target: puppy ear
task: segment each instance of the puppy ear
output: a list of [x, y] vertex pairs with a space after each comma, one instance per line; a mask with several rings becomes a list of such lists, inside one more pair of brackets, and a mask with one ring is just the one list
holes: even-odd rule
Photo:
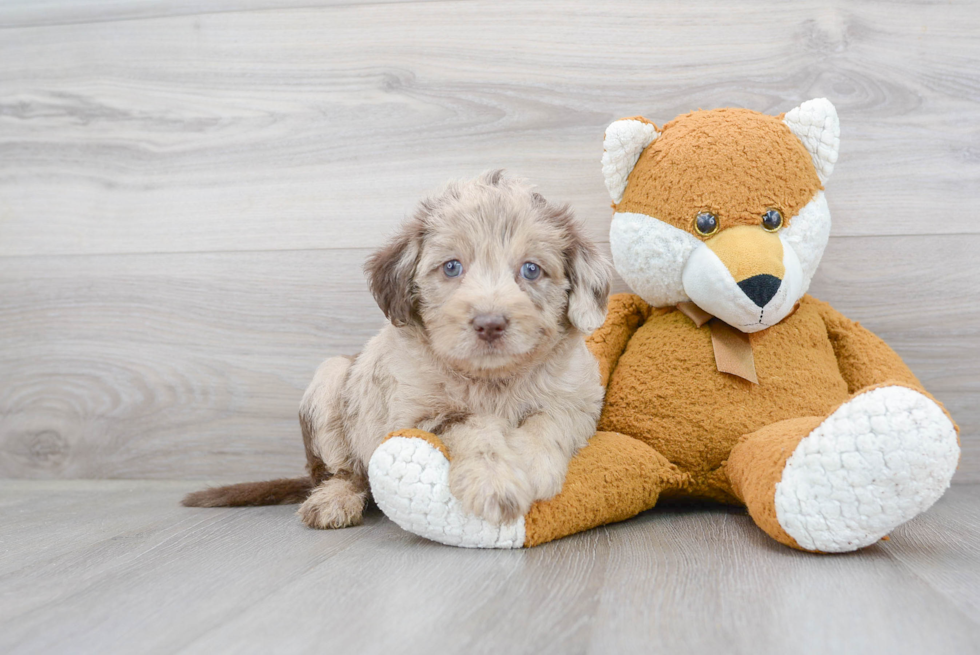
[[571, 237], [571, 245], [566, 251], [566, 275], [570, 284], [567, 313], [568, 318], [574, 327], [583, 333], [588, 334], [599, 328], [605, 320], [611, 284], [611, 267], [592, 242], [584, 237], [570, 219], [568, 224]]
[[365, 265], [365, 271], [368, 277], [370, 289], [378, 305], [394, 326], [401, 327], [417, 320], [417, 295], [414, 282], [416, 268], [425, 232], [425, 219], [431, 208], [427, 202], [423, 202], [417, 214], [383, 247], [371, 255]]

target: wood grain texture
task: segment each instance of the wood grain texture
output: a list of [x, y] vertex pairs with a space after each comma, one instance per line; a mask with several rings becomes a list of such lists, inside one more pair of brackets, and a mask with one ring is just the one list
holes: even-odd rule
[[972, 2], [939, 5], [831, 2], [661, 4], [563, 0], [531, 3], [463, 2], [327, 6], [275, 11], [243, 11], [3, 30], [0, 58], [0, 254], [31, 254], [369, 247], [425, 192], [454, 177], [501, 165], [538, 182], [546, 195], [568, 200], [603, 233], [609, 204], [598, 167], [603, 129], [615, 118], [641, 113], [661, 123], [692, 108], [740, 105], [767, 112], [786, 111], [809, 97], [828, 96], [839, 106], [843, 127], [841, 160], [828, 191], [837, 235], [978, 233], [973, 211], [980, 179], [980, 134], [975, 127], [980, 97], [980, 14]]
[[0, 476], [235, 479], [299, 473], [302, 462], [294, 410], [315, 366], [326, 356], [355, 351], [382, 323], [360, 274], [361, 261], [425, 195], [447, 180], [499, 166], [534, 180], [547, 197], [569, 201], [591, 235], [605, 244], [610, 211], [598, 164], [603, 129], [614, 118], [641, 113], [659, 123], [697, 107], [736, 105], [776, 113], [814, 96], [829, 96], [842, 119], [842, 156], [828, 188], [835, 235], [811, 291], [886, 338], [962, 424], [964, 455], [956, 481], [980, 481], [980, 294], [977, 290], [980, 187], [980, 12], [972, 2], [708, 2], [695, 4], [553, 0], [532, 3], [468, 1], [384, 3], [289, 0], [86, 0], [16, 0], [0, 4]]
[[0, 29], [124, 21], [152, 18], [159, 18], [233, 12], [306, 9], [365, 4], [390, 4], [398, 2], [441, 2], [446, 0], [209, 0], [205, 2], [198, 0], [71, 0], [5, 0], [0, 7]]
[[[356, 353], [385, 320], [369, 295], [360, 267], [366, 251], [355, 250], [0, 258], [0, 344], [0, 368], [0, 477], [194, 478], [226, 481], [300, 474], [304, 463], [296, 416], [299, 400], [317, 365], [327, 356]], [[980, 297], [971, 270], [946, 270], [946, 261], [980, 250], [980, 235], [920, 237], [915, 244], [904, 238], [834, 238], [812, 291], [885, 338], [962, 425], [965, 455], [956, 479], [968, 482], [980, 478], [980, 410], [974, 400], [980, 392], [975, 363], [980, 357]], [[888, 290], [904, 288], [904, 303], [896, 305]]]
[[656, 509], [629, 521], [523, 551], [476, 551], [440, 546], [400, 530], [373, 509], [362, 526], [333, 532], [304, 529], [291, 507], [189, 510], [176, 504], [189, 482], [49, 481], [0, 481], [0, 523], [15, 552], [5, 546], [0, 563], [0, 650], [6, 653], [63, 652], [217, 653], [318, 652], [381, 653], [706, 653], [971, 654], [980, 642], [980, 514], [980, 485], [957, 485], [927, 513], [894, 532], [890, 540], [849, 555], [815, 556], [780, 547], [757, 529], [746, 514], [722, 509], [684, 506]]
[[385, 321], [367, 290], [360, 268], [364, 252], [299, 251], [178, 255], [2, 259], [3, 312], [10, 319], [0, 321], [3, 376], [0, 380], [0, 476], [237, 479], [240, 475], [300, 474], [305, 462], [297, 422], [298, 402], [317, 365], [329, 355], [356, 353]]

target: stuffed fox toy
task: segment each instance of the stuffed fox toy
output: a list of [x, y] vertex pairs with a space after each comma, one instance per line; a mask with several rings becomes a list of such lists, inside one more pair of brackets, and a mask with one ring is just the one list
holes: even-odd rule
[[659, 127], [641, 117], [616, 121], [606, 130], [602, 168], [613, 203], [610, 243], [616, 269], [635, 292], [612, 297], [605, 324], [588, 339], [607, 390], [597, 434], [572, 462], [561, 494], [536, 504], [515, 524], [498, 526], [464, 513], [447, 488], [450, 455], [434, 435], [412, 430], [395, 433], [376, 451], [368, 469], [374, 497], [386, 514], [406, 529], [436, 541], [459, 546], [507, 548], [535, 545], [647, 511], [662, 498], [689, 497], [745, 506], [758, 527], [783, 545], [814, 552], [847, 552], [867, 546], [935, 503], [948, 486], [959, 459], [957, 427], [892, 349], [872, 333], [806, 293], [829, 238], [830, 216], [823, 186], [835, 166], [839, 141], [839, 121], [832, 103], [818, 98], [776, 117], [742, 109], [695, 111]]

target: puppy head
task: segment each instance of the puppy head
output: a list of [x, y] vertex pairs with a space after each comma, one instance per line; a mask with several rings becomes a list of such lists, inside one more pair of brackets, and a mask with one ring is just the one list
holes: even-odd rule
[[419, 328], [435, 353], [451, 366], [471, 374], [488, 375], [500, 374], [549, 353], [565, 336], [575, 331], [589, 333], [604, 321], [610, 282], [610, 268], [591, 242], [584, 238], [566, 206], [553, 206], [523, 182], [503, 178], [498, 170], [469, 181], [452, 183], [440, 196], [421, 202], [420, 207], [391, 243], [371, 257], [367, 266], [371, 289], [378, 303], [394, 325]]

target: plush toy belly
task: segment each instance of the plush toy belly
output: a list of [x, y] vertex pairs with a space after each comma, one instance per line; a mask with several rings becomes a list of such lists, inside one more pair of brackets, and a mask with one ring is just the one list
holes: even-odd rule
[[760, 428], [785, 419], [824, 415], [848, 398], [848, 387], [840, 373], [827, 330], [812, 301], [806, 296], [796, 312], [777, 325], [750, 336], [759, 384], [717, 371], [709, 326], [698, 327], [681, 312], [674, 310], [655, 312], [631, 339], [611, 377], [599, 429], [629, 435], [648, 444], [692, 478], [681, 494], [734, 502], [726, 476], [719, 471], [739, 438]]

